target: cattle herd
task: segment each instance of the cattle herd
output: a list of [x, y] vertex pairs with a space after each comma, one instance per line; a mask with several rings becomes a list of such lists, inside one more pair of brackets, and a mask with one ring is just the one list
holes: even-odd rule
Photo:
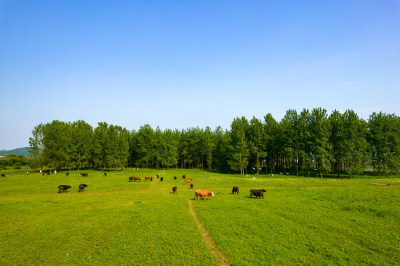
[[[215, 196], [214, 193], [207, 190], [203, 190], [197, 189], [199, 190], [195, 190], [195, 200], [199, 200], [202, 196], [206, 201], [209, 196]], [[250, 199], [254, 195], [256, 199], [264, 198], [265, 189], [250, 189]], [[58, 193], [65, 192], [72, 187], [69, 185], [58, 185]], [[193, 185], [192, 183], [193, 179], [187, 179], [185, 174], [181, 177], [185, 180], [185, 184], [189, 184], [190, 189], [193, 189]], [[127, 179], [131, 182], [141, 181], [141, 177], [132, 176]], [[88, 185], [86, 184], [80, 184], [78, 192], [83, 192]], [[232, 187], [232, 194], [239, 194], [239, 187]], [[153, 181], [153, 177], [145, 176], [144, 181], [149, 181], [147, 180]], [[177, 188], [175, 185], [172, 189], [172, 194], [177, 194]], [[157, 173], [156, 177], [162, 182], [164, 179], [164, 177], [160, 177]], [[88, 173], [79, 173], [83, 177], [88, 177]], [[176, 181], [178, 177], [174, 176], [174, 180]], [[104, 172], [104, 176], [108, 176], [106, 172]], [[1, 174], [1, 177], [5, 177], [5, 174]], [[69, 171], [66, 174], [67, 178], [69, 175]], [[41, 172], [42, 176], [45, 172]]]

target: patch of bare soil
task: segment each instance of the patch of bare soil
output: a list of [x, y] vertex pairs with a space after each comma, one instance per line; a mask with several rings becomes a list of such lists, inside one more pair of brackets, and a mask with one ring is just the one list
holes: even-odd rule
[[227, 260], [222, 252], [216, 245], [212, 240], [205, 228], [203, 226], [198, 219], [194, 210], [192, 206], [192, 204], [191, 200], [188, 200], [189, 204], [189, 210], [195, 221], [204, 240], [207, 246], [211, 253], [215, 256], [217, 260], [220, 265], [229, 265], [228, 261]]

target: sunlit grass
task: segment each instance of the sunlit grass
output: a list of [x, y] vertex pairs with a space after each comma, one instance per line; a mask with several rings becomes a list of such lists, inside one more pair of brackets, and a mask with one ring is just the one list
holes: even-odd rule
[[[23, 264], [134, 264], [189, 265], [216, 264], [215, 260], [208, 250], [188, 209], [188, 201], [191, 201], [199, 219], [215, 242], [224, 253], [230, 264], [242, 265], [271, 264], [399, 264], [400, 244], [400, 178], [362, 179], [309, 178], [282, 176], [257, 176], [223, 175], [205, 171], [172, 169], [167, 171], [146, 169], [134, 170], [126, 169], [122, 171], [111, 171], [106, 178], [101, 171], [88, 171], [89, 177], [81, 177], [78, 171], [70, 171], [68, 178], [63, 171], [56, 175], [42, 176], [37, 173], [10, 174], [0, 180], [0, 265]], [[194, 201], [194, 193], [182, 179], [183, 174], [193, 179], [194, 188], [209, 189], [217, 195], [206, 200]], [[265, 188], [264, 199], [249, 198], [249, 190], [255, 188]], [[73, 186], [67, 193], [57, 193], [60, 184]], [[133, 175], [141, 176], [142, 182], [129, 182], [128, 177]], [[84, 192], [78, 193], [78, 186], [81, 182], [89, 185]], [[238, 195], [231, 194], [232, 186], [237, 186], [241, 189]], [[178, 195], [172, 194], [172, 186], [178, 186]], [[146, 175], [153, 176], [153, 182], [143, 180]], [[162, 183], [156, 178], [156, 174], [165, 178]], [[177, 175], [177, 182], [172, 178]], [[381, 186], [373, 183], [388, 185]]]

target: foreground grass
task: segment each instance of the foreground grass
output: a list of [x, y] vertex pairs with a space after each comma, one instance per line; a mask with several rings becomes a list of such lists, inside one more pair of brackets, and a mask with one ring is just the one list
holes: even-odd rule
[[[256, 264], [369, 264], [382, 265], [399, 264], [400, 240], [400, 179], [331, 179], [258, 176], [255, 180], [250, 177], [223, 175], [197, 170], [125, 170], [120, 172], [110, 172], [106, 178], [101, 172], [89, 171], [89, 177], [81, 177], [77, 171], [71, 171], [69, 178], [63, 173], [43, 177], [38, 174], [10, 174], [0, 180], [0, 264], [144, 264], [187, 265], [218, 264], [207, 248], [188, 207], [190, 201], [200, 221], [231, 264], [241, 265]], [[183, 174], [194, 179], [195, 188], [211, 189], [217, 196], [206, 201], [194, 201], [193, 192], [186, 186], [181, 178]], [[130, 175], [155, 177], [156, 173], [164, 177], [164, 183], [156, 179], [152, 182], [127, 182]], [[254, 188], [266, 188], [265, 199], [250, 199], [248, 190]], [[65, 193], [57, 193], [59, 184], [71, 185], [72, 189]], [[89, 185], [84, 193], [78, 193], [78, 186], [81, 182]], [[232, 186], [240, 186], [240, 195], [230, 194]], [[178, 195], [172, 195], [171, 188], [178, 185]], [[392, 184], [389, 186], [381, 186], [376, 184]], [[172, 176], [177, 176], [178, 180], [174, 181]]]

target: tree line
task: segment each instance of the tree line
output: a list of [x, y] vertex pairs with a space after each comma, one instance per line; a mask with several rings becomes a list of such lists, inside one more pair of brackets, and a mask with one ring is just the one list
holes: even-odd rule
[[218, 127], [213, 130], [209, 127], [203, 129], [196, 127], [179, 130], [153, 128], [147, 124], [136, 130], [129, 131], [125, 128], [101, 122], [94, 128], [84, 121], [68, 122], [54, 121], [50, 123], [37, 125], [32, 132], [29, 151], [42, 168], [45, 164], [58, 169], [105, 168], [137, 167], [158, 168], [200, 168], [222, 172], [259, 173], [289, 173], [293, 175], [309, 176], [315, 174], [321, 177], [328, 173], [340, 175], [344, 173], [349, 175], [362, 174], [367, 164], [372, 166], [375, 171], [383, 175], [398, 174], [400, 166], [400, 118], [394, 114], [372, 113], [367, 121], [363, 120], [352, 110], [346, 110], [343, 114], [335, 110], [329, 115], [324, 108], [315, 108], [311, 110], [304, 109], [299, 113], [295, 110], [288, 110], [281, 121], [276, 121], [271, 114], [264, 115], [263, 120], [253, 117], [250, 121], [244, 117], [234, 118], [229, 130]]

